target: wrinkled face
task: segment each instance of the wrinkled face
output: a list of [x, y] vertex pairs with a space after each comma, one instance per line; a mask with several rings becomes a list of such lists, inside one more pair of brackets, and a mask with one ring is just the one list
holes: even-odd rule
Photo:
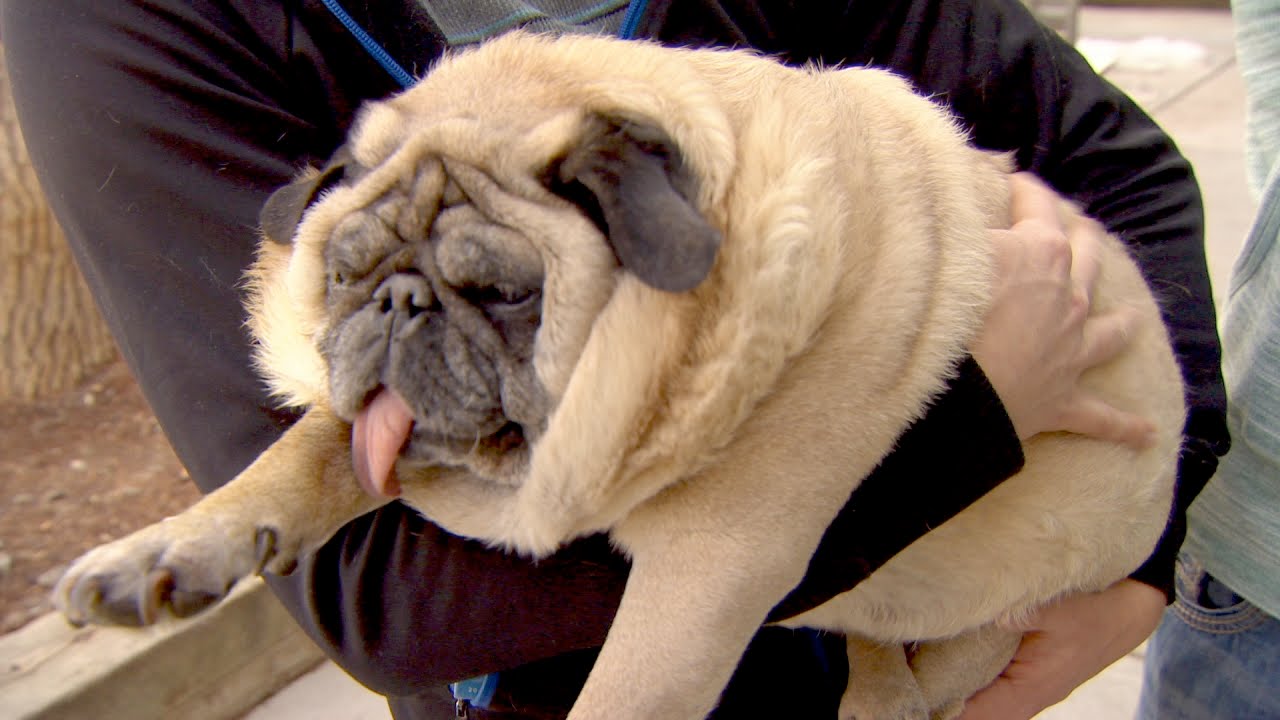
[[[581, 113], [557, 114], [533, 132], [513, 133], [510, 145], [492, 142], [503, 128], [469, 119], [429, 124], [419, 134], [408, 133], [378, 156], [359, 144], [398, 125], [384, 107], [353, 140], [354, 152], [342, 150], [322, 173], [306, 177], [276, 193], [262, 213], [267, 237], [295, 244], [286, 282], [308, 318], [310, 340], [327, 371], [327, 403], [338, 416], [354, 424], [353, 456], [366, 488], [386, 495], [396, 492], [389, 468], [396, 460], [467, 468], [480, 477], [504, 484], [519, 483], [536, 440], [543, 431], [622, 269], [658, 291], [682, 292], [702, 282], [714, 261], [721, 237], [693, 206], [696, 184], [667, 136], [649, 126]], [[547, 150], [529, 139], [561, 135]], [[356, 158], [375, 156], [369, 168]]]
[[338, 416], [354, 420], [380, 390], [391, 389], [406, 403], [413, 419], [412, 433], [403, 451], [406, 457], [431, 463], [457, 464], [472, 456], [487, 456], [491, 463], [519, 464], [526, 439], [544, 424], [548, 410], [545, 394], [533, 368], [534, 348], [541, 317], [545, 271], [539, 252], [523, 234], [497, 224], [480, 212], [450, 178], [435, 213], [425, 216], [406, 193], [396, 188], [368, 207], [348, 215], [335, 226], [324, 251], [326, 309], [331, 320], [319, 348], [329, 369], [330, 402]]

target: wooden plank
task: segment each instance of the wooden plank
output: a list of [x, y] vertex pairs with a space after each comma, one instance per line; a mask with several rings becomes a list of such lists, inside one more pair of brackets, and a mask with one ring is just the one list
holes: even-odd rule
[[143, 629], [103, 628], [72, 628], [58, 615], [50, 614], [0, 639], [0, 720], [61, 720], [79, 718], [144, 720], [178, 718], [220, 720], [238, 718], [262, 700], [323, 661], [323, 653], [307, 637], [258, 578], [239, 586], [225, 602], [194, 618]]

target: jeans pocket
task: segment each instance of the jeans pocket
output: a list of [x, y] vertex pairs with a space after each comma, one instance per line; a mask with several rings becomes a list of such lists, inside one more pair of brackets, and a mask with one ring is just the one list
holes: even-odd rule
[[1268, 615], [1208, 573], [1201, 563], [1184, 553], [1179, 557], [1175, 581], [1176, 598], [1172, 610], [1181, 620], [1194, 629], [1213, 634], [1231, 634], [1245, 632], [1255, 628], [1268, 620]]

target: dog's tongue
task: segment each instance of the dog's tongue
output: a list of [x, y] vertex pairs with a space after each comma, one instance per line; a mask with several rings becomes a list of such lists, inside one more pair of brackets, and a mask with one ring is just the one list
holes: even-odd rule
[[412, 412], [405, 401], [394, 391], [382, 388], [368, 405], [355, 418], [352, 431], [352, 456], [355, 472], [362, 488], [373, 497], [397, 497], [400, 493], [400, 487], [394, 473], [395, 462], [411, 431], [414, 419]]

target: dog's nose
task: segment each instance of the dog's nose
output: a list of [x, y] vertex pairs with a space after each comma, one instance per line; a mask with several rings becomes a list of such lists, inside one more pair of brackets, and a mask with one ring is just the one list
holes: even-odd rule
[[392, 275], [382, 282], [373, 295], [383, 313], [402, 313], [412, 318], [424, 312], [438, 309], [439, 305], [427, 278], [420, 274], [400, 272]]

